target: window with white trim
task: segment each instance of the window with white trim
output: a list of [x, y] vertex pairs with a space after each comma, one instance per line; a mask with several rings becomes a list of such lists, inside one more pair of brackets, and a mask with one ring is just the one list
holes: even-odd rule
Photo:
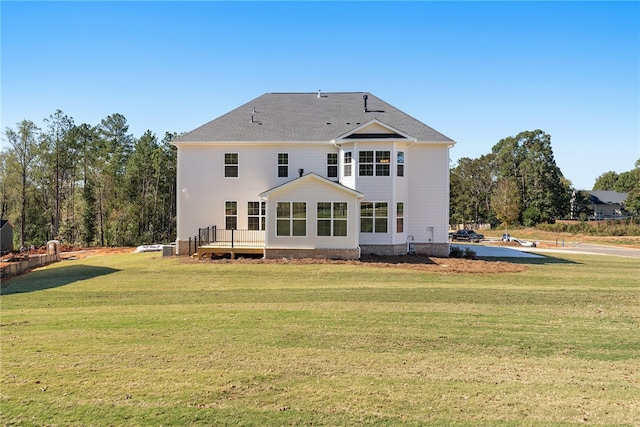
[[361, 233], [388, 233], [388, 202], [361, 202]]
[[276, 236], [306, 236], [306, 202], [277, 202], [276, 209]]
[[334, 178], [338, 176], [338, 154], [336, 153], [327, 153], [327, 177], [332, 178]]
[[359, 151], [359, 176], [390, 176], [390, 151]]
[[346, 177], [350, 177], [352, 173], [352, 152], [348, 151], [350, 152], [344, 152], [344, 176]]
[[404, 203], [402, 202], [397, 202], [396, 207], [396, 232], [399, 233], [403, 233], [404, 223]]
[[278, 153], [278, 177], [288, 177], [288, 164], [289, 166], [288, 157], [288, 153]]
[[399, 177], [403, 177], [404, 175], [404, 152], [402, 151], [398, 151], [397, 154], [397, 176]]
[[238, 153], [225, 153], [224, 161], [225, 163], [225, 177], [236, 178], [239, 176], [238, 157]]
[[343, 237], [347, 236], [347, 226], [348, 206], [347, 202], [317, 202], [317, 236], [326, 236]]
[[233, 229], [237, 229], [237, 201], [225, 201], [225, 229], [229, 230]]
[[260, 202], [248, 202], [248, 230], [265, 230], [266, 216], [266, 204], [264, 201]]

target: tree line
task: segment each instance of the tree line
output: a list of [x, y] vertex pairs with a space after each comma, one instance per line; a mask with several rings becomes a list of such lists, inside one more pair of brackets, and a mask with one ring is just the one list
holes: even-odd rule
[[138, 138], [130, 134], [126, 118], [116, 113], [105, 118], [97, 125], [75, 124], [73, 118], [58, 110], [38, 126], [30, 120], [23, 120], [13, 128], [7, 128], [3, 134], [8, 145], [0, 154], [0, 218], [11, 220], [15, 227], [16, 239], [21, 247], [41, 245], [54, 238], [66, 244], [84, 246], [135, 246], [140, 244], [173, 241], [176, 233], [176, 149], [169, 143], [179, 135], [167, 132], [161, 140], [149, 130]]
[[[474, 224], [489, 223], [493, 225], [516, 225], [533, 226], [540, 223], [550, 223], [558, 219], [586, 219], [591, 212], [589, 202], [589, 192], [572, 188], [571, 182], [565, 178], [555, 162], [550, 136], [541, 130], [523, 132], [503, 139], [493, 146], [491, 152], [476, 158], [461, 158], [451, 170], [450, 181], [450, 223], [455, 224]], [[592, 190], [610, 190], [629, 193], [625, 206], [629, 213], [640, 215], [640, 159], [634, 170], [623, 173], [607, 172], [598, 177]]]

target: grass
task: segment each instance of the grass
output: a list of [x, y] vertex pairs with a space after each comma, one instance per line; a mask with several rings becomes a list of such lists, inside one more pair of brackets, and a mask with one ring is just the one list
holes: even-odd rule
[[6, 425], [322, 425], [380, 424], [389, 425], [636, 425], [640, 419], [640, 284], [637, 259], [564, 254], [547, 262], [531, 262], [526, 272], [497, 274], [446, 274], [365, 265], [192, 263], [180, 258], [161, 258], [154, 254], [126, 254], [64, 261], [10, 280], [4, 288], [1, 302], [1, 424]]

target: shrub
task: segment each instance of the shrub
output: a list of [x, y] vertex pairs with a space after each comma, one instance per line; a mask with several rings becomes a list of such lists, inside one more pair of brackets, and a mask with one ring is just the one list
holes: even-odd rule
[[449, 256], [452, 258], [456, 258], [475, 259], [477, 254], [477, 253], [469, 248], [465, 248], [464, 251], [462, 248], [455, 246], [451, 246]]

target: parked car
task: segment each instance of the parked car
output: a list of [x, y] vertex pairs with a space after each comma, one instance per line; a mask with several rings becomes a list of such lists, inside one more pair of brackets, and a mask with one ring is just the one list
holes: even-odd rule
[[450, 233], [450, 240], [455, 241], [467, 241], [478, 242], [484, 239], [484, 235], [475, 232], [474, 230], [467, 229], [465, 230], [458, 230], [454, 233]]

